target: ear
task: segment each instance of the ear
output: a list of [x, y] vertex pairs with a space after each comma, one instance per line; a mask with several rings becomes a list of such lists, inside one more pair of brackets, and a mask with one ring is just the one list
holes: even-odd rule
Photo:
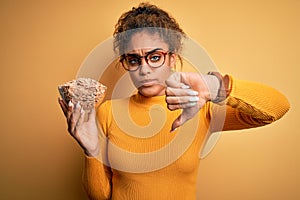
[[175, 69], [177, 57], [177, 54], [174, 53], [169, 56], [170, 67]]

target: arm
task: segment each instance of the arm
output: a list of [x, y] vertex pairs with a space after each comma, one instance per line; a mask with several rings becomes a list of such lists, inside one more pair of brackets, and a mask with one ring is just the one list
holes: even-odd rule
[[109, 162], [107, 156], [107, 136], [108, 128], [110, 123], [109, 119], [110, 111], [109, 107], [111, 106], [106, 102], [101, 105], [97, 111], [97, 117], [99, 136], [100, 149], [99, 154], [93, 157], [89, 156], [85, 156], [85, 165], [83, 175], [83, 184], [86, 191], [88, 195], [89, 199], [102, 200], [106, 199], [110, 199], [111, 195], [112, 172], [109, 166]]
[[[80, 105], [81, 104], [74, 105], [70, 102], [68, 106], [63, 100], [59, 99], [59, 102], [64, 113], [67, 119], [68, 126], [68, 130], [71, 136], [75, 139], [85, 152], [85, 163], [83, 175], [83, 184], [86, 191], [90, 199], [95, 199], [100, 200], [109, 199], [111, 192], [111, 172], [109, 168], [100, 162], [101, 161], [107, 164], [106, 137], [103, 132], [104, 125], [102, 128], [98, 128], [96, 118], [96, 112], [94, 108], [88, 113], [85, 112]], [[107, 112], [100, 112], [100, 110], [97, 114], [97, 119], [101, 118], [103, 122], [107, 116]]]
[[172, 126], [172, 130], [180, 126], [197, 114], [200, 109], [209, 103], [207, 115], [208, 119], [211, 120], [211, 131], [231, 130], [248, 128], [260, 126], [270, 123], [282, 117], [289, 110], [289, 104], [286, 98], [280, 93], [274, 89], [258, 83], [236, 80], [227, 75], [223, 76], [209, 75], [203, 75], [196, 73], [174, 73], [166, 82], [167, 86], [166, 93], [166, 99], [169, 110], [183, 109], [182, 113], [174, 122]]
[[[227, 97], [224, 102], [226, 106], [226, 115], [224, 123], [222, 130], [233, 130], [249, 128], [261, 126], [269, 124], [279, 119], [289, 110], [290, 106], [288, 101], [285, 96], [273, 88], [262, 84], [253, 82], [233, 79], [232, 77], [228, 76], [230, 82], [229, 82], [227, 90], [230, 91]], [[218, 110], [221, 110], [213, 105], [211, 108], [211, 112], [214, 116], [218, 115]]]
[[90, 157], [86, 156], [85, 159], [85, 165], [83, 175], [83, 185], [86, 192], [89, 198], [90, 199], [95, 200], [99, 200], [110, 199], [111, 193], [111, 178], [112, 174], [110, 168], [101, 163], [98, 159], [94, 157]]

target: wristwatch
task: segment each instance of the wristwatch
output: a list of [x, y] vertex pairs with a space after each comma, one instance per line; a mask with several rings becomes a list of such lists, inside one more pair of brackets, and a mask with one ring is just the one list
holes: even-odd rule
[[211, 100], [213, 103], [219, 103], [223, 101], [228, 97], [230, 92], [229, 83], [230, 79], [228, 75], [222, 76], [221, 73], [217, 72], [209, 72], [206, 74], [215, 76], [219, 81], [219, 87], [218, 91], [217, 96], [215, 99]]

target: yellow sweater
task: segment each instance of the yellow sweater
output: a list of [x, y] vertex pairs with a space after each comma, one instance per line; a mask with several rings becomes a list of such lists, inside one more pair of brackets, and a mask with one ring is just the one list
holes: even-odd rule
[[166, 107], [165, 96], [159, 96], [152, 98], [146, 98], [138, 94], [134, 95], [128, 99], [107, 101], [100, 106], [97, 116], [101, 128], [107, 141], [102, 142], [102, 152], [99, 158], [86, 157], [83, 178], [83, 182], [88, 195], [92, 199], [135, 200], [196, 200], [196, 187], [197, 175], [200, 161], [199, 154], [207, 136], [214, 131], [242, 129], [266, 125], [282, 117], [289, 110], [289, 104], [286, 98], [276, 90], [261, 84], [238, 80], [231, 78], [230, 83], [231, 91], [223, 106], [209, 102], [200, 110], [198, 115], [174, 132], [170, 133], [171, 124], [180, 113], [180, 111], [169, 111]]

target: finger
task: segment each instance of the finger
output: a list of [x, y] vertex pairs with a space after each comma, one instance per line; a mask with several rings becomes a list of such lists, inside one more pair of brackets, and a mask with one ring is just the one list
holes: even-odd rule
[[197, 91], [190, 89], [181, 88], [177, 88], [167, 87], [166, 90], [166, 95], [169, 96], [195, 96], [199, 94]]
[[172, 132], [176, 130], [177, 128], [181, 126], [191, 118], [188, 111], [187, 111], [188, 109], [184, 110], [183, 111], [174, 121], [172, 125], [170, 133], [171, 132]]
[[197, 102], [199, 101], [199, 97], [197, 96], [167, 96], [166, 99], [167, 104], [185, 104], [190, 103]]
[[95, 122], [96, 116], [96, 112], [94, 107], [89, 113], [88, 116], [88, 122]]
[[182, 78], [181, 73], [173, 73], [165, 82], [168, 87], [177, 88], [189, 88], [189, 86], [185, 84], [184, 83], [182, 80]]
[[66, 109], [68, 106], [66, 102], [64, 102], [66, 101], [61, 98], [59, 96], [58, 99], [64, 106]]
[[68, 104], [67, 116], [67, 120], [69, 121], [71, 117], [73, 111], [74, 105], [70, 100]]
[[168, 87], [177, 88], [187, 89], [191, 87], [181, 82], [177, 82], [172, 80], [166, 80], [166, 84]]
[[197, 102], [189, 102], [191, 103], [179, 104], [168, 104], [167, 106], [169, 110], [173, 111], [179, 109], [184, 109], [193, 107], [197, 105]]
[[83, 108], [81, 107], [78, 119], [76, 124], [74, 128], [74, 137], [78, 137], [79, 136], [75, 134], [78, 134], [78, 131], [76, 130], [81, 129], [79, 128], [83, 125], [85, 116], [85, 112]]
[[81, 113], [81, 107], [79, 101], [75, 106], [75, 108], [74, 108], [70, 118], [69, 125], [70, 123], [70, 129], [71, 133], [74, 133], [76, 125], [77, 125], [79, 117], [80, 117]]
[[183, 114], [179, 115], [177, 119], [174, 121], [172, 125], [171, 130], [170, 132], [174, 132], [177, 128], [184, 124], [187, 120], [181, 115]]
[[58, 103], [59, 103], [62, 110], [65, 116], [66, 118], [67, 116], [68, 108], [65, 102], [63, 102], [65, 101], [60, 98], [58, 98]]

